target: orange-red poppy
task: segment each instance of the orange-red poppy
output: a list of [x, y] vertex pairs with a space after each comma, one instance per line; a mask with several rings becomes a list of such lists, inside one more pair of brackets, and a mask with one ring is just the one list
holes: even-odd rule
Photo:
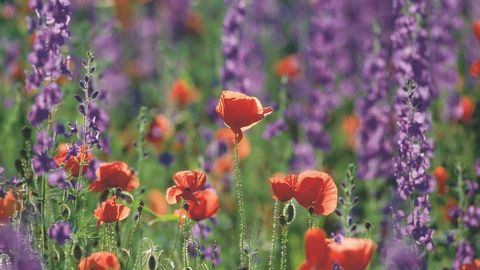
[[121, 221], [127, 218], [131, 210], [127, 206], [120, 204], [116, 204], [116, 198], [117, 197], [113, 196], [107, 199], [106, 201], [102, 202], [100, 206], [94, 210], [94, 217], [98, 220], [99, 224], [107, 223], [111, 223]]
[[148, 129], [148, 131], [146, 135], [146, 140], [156, 146], [157, 150], [161, 150], [163, 146], [167, 139], [171, 136], [172, 132], [170, 121], [169, 122], [168, 118], [161, 114], [158, 114], [154, 119], [150, 125]]
[[306, 262], [299, 267], [299, 270], [328, 270], [333, 269], [333, 265], [335, 264], [346, 270], [361, 270], [366, 269], [371, 260], [376, 249], [375, 243], [369, 239], [349, 238], [343, 239], [339, 244], [331, 239], [327, 239], [324, 231], [318, 228], [314, 228], [308, 230], [305, 234], [305, 246]]
[[206, 190], [201, 190], [194, 193], [195, 201], [188, 201], [189, 207], [188, 213], [188, 217], [193, 220], [198, 221], [206, 219], [212, 217], [217, 213], [219, 206], [219, 201], [218, 196], [214, 190], [208, 189], [204, 189]]
[[[91, 161], [92, 161], [94, 157], [88, 150], [87, 146], [80, 146], [77, 154], [68, 156], [68, 159], [66, 159], [71, 146], [66, 144], [61, 144], [57, 149], [57, 153], [54, 159], [57, 166], [62, 166], [66, 173], [75, 177], [85, 174]], [[79, 172], [81, 168], [81, 173]]]
[[90, 191], [95, 192], [101, 192], [109, 188], [120, 188], [125, 191], [131, 191], [134, 189], [139, 187], [139, 178], [135, 175], [134, 171], [130, 169], [126, 163], [119, 161], [104, 163], [100, 165], [96, 172], [97, 179], [92, 182], [89, 187]]
[[148, 205], [153, 212], [158, 215], [164, 215], [168, 213], [168, 205], [165, 198], [164, 193], [157, 189], [150, 189], [147, 196], [148, 200]]
[[186, 19], [185, 17], [184, 23], [186, 30], [190, 33], [196, 36], [199, 36], [203, 34], [204, 30], [204, 22], [203, 18], [200, 13], [193, 11], [192, 11], [188, 13]]
[[473, 62], [470, 67], [470, 75], [474, 77], [480, 77], [480, 60], [477, 60]]
[[273, 193], [274, 193], [273, 198], [280, 201], [284, 202], [288, 201], [294, 197], [297, 186], [297, 176], [292, 174], [293, 175], [283, 176], [274, 176], [269, 179], [269, 181], [271, 185]]
[[82, 259], [78, 265], [77, 270], [120, 270], [120, 264], [115, 254], [108, 252], [102, 251], [100, 252], [96, 252], [87, 257]]
[[478, 20], [476, 21], [472, 24], [472, 29], [475, 35], [475, 36], [480, 43], [480, 20]]
[[359, 118], [355, 115], [354, 114], [350, 114], [343, 119], [341, 124], [343, 132], [347, 138], [347, 143], [350, 148], [355, 149], [356, 145], [356, 139], [357, 133], [360, 127], [360, 122]]
[[0, 224], [7, 223], [9, 218], [11, 217], [16, 206], [18, 209], [18, 203], [16, 203], [15, 198], [13, 193], [10, 189], [6, 194], [4, 198], [0, 198]]
[[267, 107], [263, 108], [259, 100], [255, 97], [251, 97], [239, 92], [229, 91], [222, 91], [220, 99], [216, 107], [216, 112], [224, 121], [225, 125], [231, 129], [235, 134], [235, 140], [238, 144], [243, 136], [243, 131], [244, 131], [252, 127], [273, 111], [272, 107]]
[[188, 171], [179, 171], [173, 175], [173, 179], [175, 182], [175, 186], [168, 188], [166, 194], [166, 199], [169, 204], [174, 204], [179, 202], [180, 198], [184, 198], [186, 200], [197, 200], [193, 195], [193, 193], [200, 190], [205, 185], [206, 181], [206, 174], [202, 172], [193, 170]]
[[223, 155], [214, 161], [213, 171], [216, 176], [220, 176], [231, 173], [233, 170], [233, 162], [231, 156], [227, 154]]
[[[221, 128], [216, 131], [215, 135], [217, 140], [226, 142], [232, 152], [235, 145], [235, 134], [231, 129], [227, 128]], [[239, 159], [242, 160], [246, 158], [250, 154], [251, 148], [250, 143], [247, 137], [245, 135], [242, 140], [238, 143]]]
[[195, 91], [186, 81], [180, 79], [176, 80], [175, 80], [171, 88], [171, 98], [174, 103], [178, 106], [183, 106], [187, 105], [191, 103], [195, 100], [197, 96]]
[[466, 123], [470, 121], [473, 117], [475, 110], [476, 105], [474, 99], [468, 96], [461, 96], [460, 102], [461, 102], [462, 113], [461, 118], [460, 118], [462, 122]]
[[480, 270], [480, 259], [475, 259], [472, 263], [466, 264], [460, 266], [460, 270]]
[[133, 1], [127, 0], [114, 0], [115, 8], [115, 15], [120, 23], [122, 24], [123, 28], [128, 28], [131, 24], [133, 17]]
[[312, 170], [308, 170], [299, 174], [296, 188], [294, 196], [298, 203], [307, 209], [311, 207], [313, 208], [315, 214], [320, 215], [328, 215], [336, 209], [338, 198], [338, 193], [336, 185], [331, 176], [324, 172]]
[[435, 178], [437, 183], [438, 191], [441, 194], [445, 194], [448, 190], [447, 181], [449, 177], [447, 170], [442, 166], [438, 166], [434, 169], [433, 174], [434, 178]]
[[282, 77], [286, 77], [289, 79], [295, 79], [301, 74], [302, 70], [299, 58], [296, 54], [292, 54], [281, 59], [276, 63], [275, 68], [275, 72], [277, 76]]

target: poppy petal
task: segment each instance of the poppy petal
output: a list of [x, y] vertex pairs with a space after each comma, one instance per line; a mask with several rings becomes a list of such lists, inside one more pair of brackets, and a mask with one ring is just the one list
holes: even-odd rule
[[327, 236], [323, 230], [318, 228], [310, 229], [305, 233], [305, 252], [307, 262], [312, 265], [320, 267], [326, 263], [329, 255], [329, 250], [327, 245], [325, 241]]
[[470, 75], [477, 78], [478, 77], [480, 77], [480, 60], [478, 60], [473, 63], [472, 64], [470, 67]]
[[366, 269], [371, 260], [376, 249], [376, 245], [373, 241], [369, 239], [351, 238], [347, 238], [338, 243], [333, 240], [329, 246], [330, 252], [330, 258], [338, 264], [344, 269], [349, 270], [362, 270]]
[[328, 174], [321, 172], [319, 172], [323, 174], [322, 179], [324, 180], [323, 185], [323, 191], [320, 198], [319, 197], [320, 202], [316, 204], [315, 213], [318, 215], [328, 215], [335, 211], [337, 206], [338, 198], [338, 191], [336, 186], [332, 178]]
[[167, 189], [166, 194], [166, 199], [168, 204], [175, 204], [179, 202], [179, 198], [182, 194], [183, 192], [183, 188], [178, 187], [174, 186]]

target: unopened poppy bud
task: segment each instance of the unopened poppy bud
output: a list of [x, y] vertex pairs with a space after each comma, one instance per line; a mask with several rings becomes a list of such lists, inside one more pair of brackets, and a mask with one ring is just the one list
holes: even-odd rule
[[31, 128], [27, 127], [29, 126], [24, 126], [22, 129], [22, 133], [25, 140], [30, 140], [31, 134]]
[[308, 208], [308, 212], [311, 216], [313, 214], [315, 209], [313, 208], [315, 207], [310, 207]]
[[73, 252], [74, 257], [76, 260], [80, 260], [82, 257], [82, 253], [83, 253], [79, 245], [77, 243], [74, 247]]
[[149, 270], [154, 270], [156, 267], [156, 261], [154, 256], [152, 254], [149, 258], [148, 263]]
[[61, 217], [64, 219], [69, 219], [70, 215], [71, 212], [69, 207], [67, 206], [69, 205], [63, 204], [59, 206], [59, 212], [61, 213]]
[[187, 211], [188, 211], [190, 207], [191, 206], [187, 203], [183, 205], [184, 210]]
[[366, 221], [365, 225], [364, 225], [367, 230], [370, 230], [371, 228], [371, 223], [367, 222]]
[[281, 226], [285, 226], [287, 223], [286, 216], [282, 214], [281, 216], [280, 214], [279, 221], [279, 222]]
[[289, 225], [294, 219], [296, 214], [295, 208], [293, 204], [287, 204], [284, 209], [283, 213], [286, 217], [286, 221]]

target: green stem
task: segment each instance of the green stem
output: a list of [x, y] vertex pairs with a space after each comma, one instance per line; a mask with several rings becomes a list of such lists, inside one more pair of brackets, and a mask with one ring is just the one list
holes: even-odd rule
[[184, 269], [188, 269], [189, 267], [188, 249], [189, 235], [190, 235], [189, 224], [188, 219], [185, 220], [183, 235], [183, 257], [183, 261]]
[[313, 228], [314, 221], [313, 218], [313, 214], [310, 214], [309, 212], [308, 217], [308, 226], [309, 228]]
[[275, 251], [275, 244], [277, 236], [277, 220], [279, 208], [279, 204], [278, 200], [275, 200], [274, 208], [273, 212], [272, 229], [272, 234], [270, 252], [268, 265], [268, 269], [271, 270], [273, 266], [274, 255]]
[[[463, 182], [463, 171], [462, 167], [460, 163], [458, 163], [455, 165], [457, 172], [458, 176], [457, 177], [457, 185], [458, 201], [458, 205], [461, 210], [465, 210], [465, 194], [463, 188], [464, 183]], [[458, 228], [459, 234], [458, 238], [460, 241], [464, 239], [464, 227], [463, 218], [459, 218], [458, 221]]]
[[283, 228], [282, 234], [281, 245], [281, 253], [280, 266], [280, 270], [286, 270], [287, 268], [287, 252], [288, 234], [288, 225], [286, 224]]
[[244, 245], [245, 225], [245, 221], [244, 206], [243, 199], [242, 186], [240, 176], [239, 160], [239, 156], [238, 141], [235, 144], [235, 153], [234, 157], [235, 171], [235, 175], [234, 179], [238, 204], [240, 221], [239, 243], [240, 261], [240, 266], [242, 267], [246, 265], [245, 256]]

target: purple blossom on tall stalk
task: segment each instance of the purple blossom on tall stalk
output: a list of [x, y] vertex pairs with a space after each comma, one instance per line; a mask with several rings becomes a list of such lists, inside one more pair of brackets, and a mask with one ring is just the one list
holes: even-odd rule
[[40, 88], [42, 83], [47, 80], [53, 81], [63, 75], [71, 78], [71, 74], [67, 67], [70, 56], [62, 56], [60, 49], [70, 37], [70, 32], [68, 27], [70, 20], [70, 4], [69, 0], [50, 0], [46, 1], [38, 0], [31, 0], [28, 5], [34, 10], [35, 16], [28, 18], [29, 29], [32, 33], [35, 29], [35, 39], [32, 47], [33, 51], [28, 56], [28, 60], [32, 65], [33, 71], [27, 75], [26, 81], [27, 89], [32, 90]]
[[2, 257], [4, 265], [3, 266], [9, 267], [5, 269], [30, 270], [39, 270], [43, 269], [42, 261], [40, 257], [31, 246], [30, 237], [24, 230], [15, 229], [7, 225], [0, 228], [0, 253], [6, 257]]
[[241, 26], [244, 21], [246, 12], [246, 3], [242, 0], [234, 1], [228, 4], [228, 10], [223, 22], [223, 33], [221, 38], [224, 60], [224, 64], [221, 75], [222, 77], [222, 85], [224, 89], [230, 89], [244, 92], [245, 88], [243, 84], [243, 70], [240, 69], [243, 65], [241, 62], [240, 45], [242, 37]]
[[457, 248], [457, 249], [454, 261], [452, 268], [452, 270], [459, 270], [461, 265], [468, 264], [470, 264], [473, 260], [475, 255], [475, 251], [474, 250], [468, 241], [464, 240], [460, 244]]
[[390, 180], [393, 176], [393, 156], [394, 148], [392, 139], [394, 132], [392, 123], [393, 117], [388, 99], [389, 93], [386, 52], [377, 47], [371, 49], [372, 53], [367, 58], [364, 65], [363, 76], [365, 90], [365, 94], [361, 97], [357, 103], [357, 114], [360, 118], [360, 127], [358, 133], [358, 146], [357, 150], [359, 169], [358, 175], [362, 179], [374, 179], [382, 177]]
[[293, 155], [290, 161], [289, 167], [292, 172], [298, 173], [308, 169], [312, 169], [316, 168], [316, 159], [315, 150], [310, 144], [306, 143], [298, 143], [293, 145]]
[[54, 240], [60, 245], [64, 245], [67, 241], [71, 239], [72, 233], [72, 228], [71, 224], [63, 222], [57, 222], [51, 226], [48, 232], [49, 237]]

